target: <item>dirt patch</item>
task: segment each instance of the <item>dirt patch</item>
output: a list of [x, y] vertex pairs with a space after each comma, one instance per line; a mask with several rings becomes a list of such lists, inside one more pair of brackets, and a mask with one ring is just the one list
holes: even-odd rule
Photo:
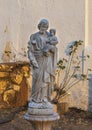
[[74, 108], [70, 108], [68, 112], [62, 115], [61, 116], [60, 120], [55, 123], [55, 126], [54, 124], [52, 130], [92, 130], [92, 113], [90, 112], [85, 111], [78, 109]]
[[[70, 108], [68, 112], [62, 115], [61, 116], [60, 120], [56, 121], [52, 124], [52, 130], [80, 130], [78, 129], [83, 130], [92, 130], [92, 114], [91, 112], [87, 112], [79, 109], [74, 108]], [[23, 110], [19, 109], [21, 110], [17, 110], [15, 113], [18, 113], [14, 115], [13, 116], [12, 120], [6, 123], [4, 123], [0, 124], [0, 130], [34, 130], [34, 127], [33, 129], [32, 124], [24, 119], [23, 118], [23, 117], [27, 111], [22, 109]], [[11, 116], [8, 116], [8, 120], [10, 117]], [[6, 112], [5, 115], [7, 115], [7, 114]], [[8, 114], [11, 115], [9, 112]], [[14, 112], [14, 110], [12, 111]]]

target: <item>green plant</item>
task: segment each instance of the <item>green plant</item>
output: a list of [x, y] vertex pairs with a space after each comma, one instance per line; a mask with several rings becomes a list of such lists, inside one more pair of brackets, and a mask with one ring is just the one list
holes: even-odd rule
[[59, 102], [59, 98], [60, 100], [63, 96], [67, 95], [68, 90], [72, 88], [70, 87], [72, 87], [78, 83], [83, 80], [88, 80], [88, 72], [92, 70], [91, 69], [87, 69], [87, 72], [84, 74], [81, 69], [82, 67], [82, 62], [85, 60], [87, 60], [85, 59], [91, 57], [88, 55], [82, 58], [79, 54], [78, 51], [83, 42], [84, 41], [78, 40], [80, 41], [76, 41], [69, 43], [65, 51], [67, 56], [68, 56], [67, 60], [66, 58], [62, 58], [62, 59], [58, 61], [57, 65], [56, 74], [56, 78], [54, 86], [54, 91], [56, 91], [56, 94], [53, 100], [51, 100], [55, 103], [58, 103]]

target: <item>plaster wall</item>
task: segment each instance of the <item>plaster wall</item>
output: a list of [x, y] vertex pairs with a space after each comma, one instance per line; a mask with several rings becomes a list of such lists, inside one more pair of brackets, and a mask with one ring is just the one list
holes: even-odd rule
[[84, 29], [85, 23], [85, 5], [85, 1], [83, 0], [59, 0], [25, 0], [0, 0], [0, 58], [7, 42], [8, 41], [10, 41], [16, 49], [18, 51], [19, 51], [21, 47], [26, 47], [29, 39], [30, 34], [35, 33], [33, 32], [37, 31], [37, 25], [40, 20], [40, 19], [45, 18], [49, 20], [50, 24], [50, 28], [55, 28], [57, 31], [57, 35], [59, 39], [59, 57], [62, 57], [64, 54], [64, 50], [66, 46], [66, 44], [73, 40], [77, 40], [82, 39], [80, 40], [85, 40], [85, 27]]
[[87, 46], [90, 45], [92, 45], [92, 0], [88, 0], [88, 20], [87, 18], [88, 24], [88, 42]]

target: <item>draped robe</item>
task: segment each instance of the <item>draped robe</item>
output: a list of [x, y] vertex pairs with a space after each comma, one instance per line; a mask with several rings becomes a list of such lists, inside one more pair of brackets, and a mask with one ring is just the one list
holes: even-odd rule
[[[56, 59], [56, 55], [54, 54], [49, 53], [49, 55], [48, 56], [44, 55], [43, 51], [42, 51], [43, 49], [46, 45], [46, 41], [49, 36], [49, 34], [50, 33], [46, 32], [46, 37], [42, 37], [39, 33], [39, 32], [36, 33], [31, 35], [30, 40], [28, 46], [28, 57], [33, 67], [32, 66], [33, 70], [32, 84], [31, 99], [31, 100], [38, 103], [45, 101], [45, 99], [49, 99], [51, 94], [51, 88], [50, 88], [52, 84], [53, 80], [55, 76], [55, 71]], [[35, 41], [35, 44], [33, 44], [33, 41]]]

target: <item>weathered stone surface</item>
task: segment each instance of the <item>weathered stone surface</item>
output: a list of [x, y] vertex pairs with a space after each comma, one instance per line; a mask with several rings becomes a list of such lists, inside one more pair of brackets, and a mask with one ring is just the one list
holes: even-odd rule
[[4, 102], [5, 102], [9, 105], [13, 105], [14, 104], [16, 100], [15, 95], [15, 91], [12, 89], [8, 90], [4, 92], [4, 97], [3, 98]]
[[54, 114], [49, 115], [45, 116], [47, 115], [40, 115], [42, 116], [36, 115], [27, 114], [23, 117], [29, 121], [52, 121], [56, 120], [60, 118], [58, 114], [54, 112], [52, 113]]
[[2, 103], [3, 99], [2, 95], [0, 95], [0, 105]]
[[44, 115], [48, 115], [48, 116], [53, 114], [53, 110], [51, 109], [40, 109], [28, 108], [28, 114], [35, 115], [40, 115], [38, 116]]
[[18, 63], [4, 63], [0, 64], [0, 108], [14, 107], [26, 105], [26, 104], [28, 101], [29, 89], [29, 85], [27, 81], [27, 77], [29, 77], [30, 68], [29, 67], [29, 63], [22, 63], [24, 62], [20, 63], [20, 62]]
[[18, 85], [13, 85], [13, 88], [14, 90], [19, 92], [20, 90], [20, 86]]
[[8, 71], [10, 67], [6, 64], [0, 64], [0, 70], [1, 72]]
[[0, 78], [8, 77], [9, 75], [9, 73], [5, 72], [0, 72]]
[[0, 80], [0, 94], [3, 94], [7, 87], [9, 83], [9, 81], [7, 80], [2, 80], [4, 79]]
[[19, 93], [16, 94], [18, 94], [17, 101], [17, 106], [25, 106], [27, 104], [28, 100], [28, 95], [29, 91], [28, 86], [26, 79], [27, 78], [23, 78], [23, 79], [20, 85], [20, 89]]
[[23, 75], [20, 71], [16, 71], [10, 74], [11, 80], [12, 82], [19, 85], [22, 81], [23, 77]]
[[23, 66], [22, 68], [23, 76], [27, 78], [29, 78], [30, 74], [29, 75], [30, 70], [28, 66]]

